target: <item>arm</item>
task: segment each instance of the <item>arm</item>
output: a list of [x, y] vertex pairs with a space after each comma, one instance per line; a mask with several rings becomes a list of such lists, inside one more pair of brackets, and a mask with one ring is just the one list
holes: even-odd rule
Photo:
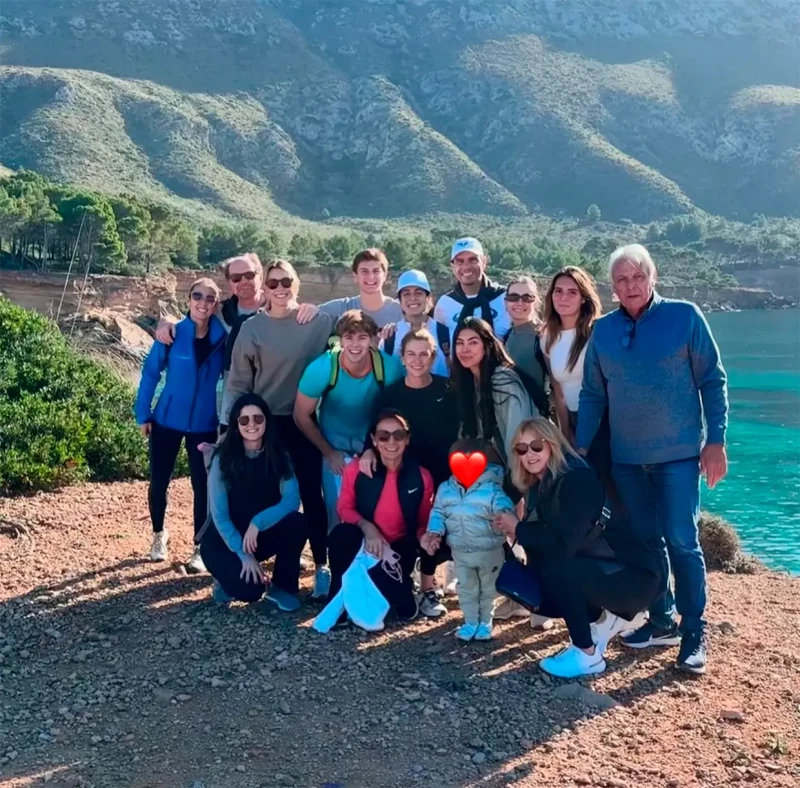
[[208, 485], [210, 512], [215, 526], [226, 546], [239, 557], [243, 562], [246, 558], [241, 535], [236, 528], [230, 518], [228, 503], [228, 492], [219, 465], [219, 459], [215, 455], [209, 472]]
[[260, 531], [264, 531], [272, 527], [285, 517], [294, 512], [298, 511], [300, 507], [299, 485], [294, 475], [287, 479], [282, 479], [280, 483], [281, 498], [280, 502], [257, 514], [252, 519], [252, 524]]
[[152, 401], [164, 370], [167, 363], [167, 356], [166, 345], [156, 341], [151, 348], [143, 366], [134, 409], [137, 424], [141, 426], [152, 420]]
[[575, 439], [576, 448], [584, 454], [589, 448], [598, 430], [608, 404], [606, 381], [603, 374], [596, 345], [596, 334], [593, 334], [588, 343], [584, 364], [582, 384], [580, 395], [578, 424]]
[[506, 512], [515, 512], [517, 508], [502, 488], [498, 488], [492, 495], [490, 516], [492, 516]]
[[324, 303], [319, 306], [319, 311], [325, 314], [331, 315], [337, 321], [347, 310], [347, 299], [335, 299]]
[[231, 366], [225, 384], [221, 412], [221, 422], [227, 426], [231, 409], [240, 396], [253, 391], [255, 376], [255, 367], [256, 349], [253, 344], [251, 335], [245, 323], [241, 329], [235, 341], [231, 358]]
[[727, 375], [722, 365], [719, 351], [707, 322], [696, 306], [689, 346], [689, 354], [693, 376], [701, 398], [707, 430], [707, 443], [724, 445], [728, 419]]
[[436, 534], [442, 536], [446, 533], [446, 504], [445, 506], [446, 487], [451, 482], [446, 482], [440, 486], [435, 497], [433, 506], [428, 521], [427, 532]]
[[434, 495], [434, 486], [432, 478], [429, 472], [425, 468], [421, 468], [421, 472], [423, 480], [423, 496], [419, 507], [417, 536], [419, 538], [426, 532], [433, 505]]
[[293, 414], [295, 422], [304, 434], [326, 458], [334, 452], [333, 447], [327, 442], [313, 417], [319, 400], [308, 396], [298, 390], [296, 397]]

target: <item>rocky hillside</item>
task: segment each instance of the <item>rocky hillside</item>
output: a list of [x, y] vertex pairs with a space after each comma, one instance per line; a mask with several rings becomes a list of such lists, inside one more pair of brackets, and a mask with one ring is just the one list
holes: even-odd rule
[[215, 0], [5, 0], [0, 11], [2, 43], [0, 157], [7, 166], [35, 168], [50, 177], [107, 191], [128, 191], [254, 218], [353, 216], [402, 217], [433, 213], [582, 215], [595, 202], [606, 219], [647, 221], [696, 208], [731, 218], [796, 213], [800, 174], [800, 6], [796, 0], [610, 0], [410, 1]]

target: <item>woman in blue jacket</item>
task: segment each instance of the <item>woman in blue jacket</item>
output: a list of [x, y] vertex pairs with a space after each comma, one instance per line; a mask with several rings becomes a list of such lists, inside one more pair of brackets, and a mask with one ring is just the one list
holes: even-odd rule
[[[174, 343], [169, 346], [155, 342], [144, 364], [135, 406], [136, 419], [144, 435], [149, 438], [150, 480], [148, 500], [153, 530], [153, 541], [150, 556], [153, 561], [166, 561], [169, 535], [164, 526], [168, 489], [181, 445], [185, 441], [194, 496], [193, 509], [195, 536], [207, 518], [207, 473], [199, 444], [216, 442], [218, 425], [217, 402], [217, 383], [223, 371], [226, 330], [214, 314], [220, 295], [218, 287], [211, 279], [203, 278], [194, 282], [189, 292], [189, 315], [176, 325]], [[197, 548], [186, 567], [191, 571], [200, 571], [204, 568]], [[153, 408], [153, 397], [165, 371], [165, 383]]]

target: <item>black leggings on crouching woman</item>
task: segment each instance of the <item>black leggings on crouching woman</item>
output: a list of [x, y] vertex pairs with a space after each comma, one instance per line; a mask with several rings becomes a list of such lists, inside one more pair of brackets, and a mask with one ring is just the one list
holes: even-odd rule
[[541, 586], [542, 604], [536, 612], [546, 617], [564, 619], [573, 644], [580, 648], [588, 649], [593, 646], [590, 624], [596, 621], [604, 608], [629, 620], [639, 612], [647, 609], [658, 594], [659, 586], [658, 578], [650, 572], [623, 566], [612, 561], [577, 556], [544, 560], [534, 564]]

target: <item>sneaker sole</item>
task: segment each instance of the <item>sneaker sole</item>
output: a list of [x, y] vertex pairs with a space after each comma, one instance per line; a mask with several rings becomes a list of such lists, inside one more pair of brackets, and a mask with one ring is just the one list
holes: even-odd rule
[[207, 571], [205, 567], [201, 568], [192, 565], [188, 563], [184, 565], [185, 571], [189, 574], [199, 574], [203, 573]]
[[493, 636], [477, 636], [477, 635], [472, 639], [476, 641], [487, 642], [493, 640]]
[[433, 619], [437, 619], [445, 616], [447, 611], [441, 611], [433, 613], [423, 612], [425, 611], [420, 610], [419, 613], [422, 617]]
[[463, 642], [470, 642], [474, 640], [474, 636], [472, 637], [467, 637], [456, 634], [456, 638]]
[[625, 647], [635, 649], [644, 649], [654, 647], [670, 647], [680, 645], [681, 641], [680, 635], [672, 638], [659, 639], [655, 640], [652, 639], [641, 643], [632, 643], [622, 638], [621, 641]]
[[555, 678], [559, 678], [567, 680], [571, 680], [579, 678], [582, 676], [591, 675], [597, 675], [605, 672], [607, 666], [604, 660], [603, 661], [594, 665], [589, 669], [577, 675], [564, 676], [557, 673], [552, 673], [545, 668], [540, 661], [539, 666], [542, 671]]
[[692, 674], [693, 675], [704, 675], [706, 672], [706, 666], [698, 667], [693, 667], [685, 663], [676, 663], [675, 667], [678, 671]]
[[299, 606], [295, 607], [288, 607], [284, 606], [281, 602], [274, 598], [266, 594], [264, 599], [274, 605], [283, 612], [295, 612], [301, 608]]

